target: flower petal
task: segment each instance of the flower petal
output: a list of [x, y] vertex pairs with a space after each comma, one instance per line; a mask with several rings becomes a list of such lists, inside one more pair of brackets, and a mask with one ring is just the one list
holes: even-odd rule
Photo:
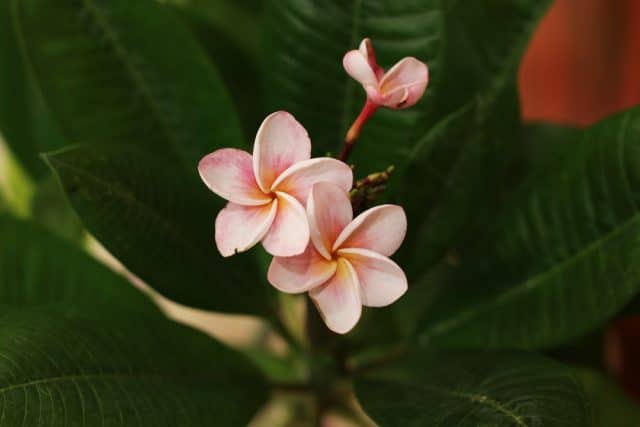
[[402, 207], [395, 205], [382, 205], [369, 209], [359, 215], [343, 230], [336, 240], [333, 246], [334, 251], [340, 248], [357, 248], [368, 249], [386, 256], [391, 256], [400, 246], [405, 237], [407, 226], [407, 219]]
[[309, 195], [307, 206], [307, 215], [309, 223], [310, 235], [313, 244], [319, 253], [328, 260], [332, 258], [331, 253], [333, 244], [340, 233], [352, 220], [353, 216], [352, 207], [346, 191], [339, 187], [330, 183], [325, 182], [321, 182], [314, 185]]
[[364, 38], [361, 42], [359, 46], [359, 51], [367, 60], [376, 77], [377, 82], [382, 78], [384, 74], [384, 70], [378, 65], [376, 60], [375, 53], [371, 40], [368, 38]]
[[391, 304], [401, 297], [408, 289], [408, 284], [406, 276], [403, 270], [394, 262], [390, 259], [375, 252], [364, 249], [342, 249], [338, 251], [338, 255], [347, 259], [351, 264], [356, 272], [358, 277], [361, 301], [364, 306], [373, 307], [383, 307]]
[[336, 270], [336, 262], [327, 260], [320, 255], [310, 243], [304, 253], [297, 256], [289, 257], [274, 257], [270, 265], [267, 276], [269, 282], [277, 289], [283, 292], [290, 293], [301, 293], [323, 284], [333, 276]]
[[262, 243], [266, 251], [273, 256], [287, 257], [301, 254], [306, 248], [309, 241], [309, 228], [304, 207], [293, 197], [285, 193], [280, 192], [276, 192], [278, 203], [278, 209], [275, 218], [271, 227], [263, 239]]
[[393, 91], [382, 96], [381, 104], [389, 108], [396, 109], [404, 109], [415, 105], [422, 96], [427, 86], [427, 82], [419, 82], [406, 87], [400, 87]]
[[344, 334], [351, 330], [357, 323], [361, 315], [362, 307], [360, 300], [358, 278], [354, 269], [348, 261], [340, 257], [337, 262], [337, 266], [335, 274], [325, 285], [314, 289], [309, 292], [310, 297], [312, 298], [328, 328], [337, 333]]
[[309, 159], [311, 152], [311, 143], [307, 132], [304, 128], [290, 113], [283, 111], [278, 111], [265, 118], [256, 135], [253, 152], [253, 169], [259, 187], [265, 192], [269, 192], [272, 184], [281, 173], [294, 164], [300, 161]]
[[[369, 38], [364, 38], [359, 45], [358, 51], [366, 58], [369, 59], [372, 52], [372, 46], [371, 42]], [[370, 60], [369, 63], [373, 69], [373, 65]]]
[[274, 221], [278, 207], [278, 201], [274, 200], [269, 204], [258, 206], [246, 206], [240, 205], [230, 202], [218, 213], [215, 223], [215, 239], [217, 247], [222, 256], [226, 257], [248, 250], [263, 238], [268, 231]]
[[198, 169], [200, 176], [210, 190], [229, 201], [244, 205], [260, 205], [268, 203], [273, 199], [259, 189], [254, 176], [251, 155], [244, 151], [231, 148], [225, 148], [213, 152], [207, 155], [199, 162]]
[[420, 98], [424, 92], [428, 83], [429, 77], [427, 65], [413, 57], [408, 57], [401, 60], [388, 71], [383, 77], [380, 82], [380, 91], [385, 100], [384, 105], [393, 108], [406, 108], [415, 104]]
[[343, 58], [343, 66], [346, 72], [353, 78], [364, 86], [371, 86], [378, 87], [378, 79], [377, 79], [374, 71], [369, 63], [367, 56], [363, 54], [360, 50], [352, 50], [347, 52]]
[[353, 173], [350, 167], [345, 163], [336, 159], [324, 157], [325, 158], [316, 158], [303, 161], [297, 163], [283, 172], [273, 184], [272, 191], [278, 191], [285, 192], [295, 197], [301, 204], [306, 205], [309, 193], [313, 185], [319, 182], [328, 182], [338, 186], [341, 189], [346, 192], [350, 190], [353, 184]]

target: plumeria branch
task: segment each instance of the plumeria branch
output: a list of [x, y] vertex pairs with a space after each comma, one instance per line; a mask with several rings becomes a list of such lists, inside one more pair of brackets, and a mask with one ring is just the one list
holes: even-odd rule
[[349, 195], [354, 210], [354, 214], [358, 214], [374, 202], [376, 198], [386, 187], [386, 185], [395, 169], [394, 165], [390, 165], [385, 171], [373, 173], [357, 181], [354, 186]]

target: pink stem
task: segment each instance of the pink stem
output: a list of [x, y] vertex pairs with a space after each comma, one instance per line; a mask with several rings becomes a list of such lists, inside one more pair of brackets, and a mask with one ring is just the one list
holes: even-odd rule
[[367, 100], [362, 110], [348, 131], [346, 135], [343, 147], [338, 159], [345, 163], [355, 143], [360, 134], [362, 127], [375, 112], [379, 106], [368, 99]]

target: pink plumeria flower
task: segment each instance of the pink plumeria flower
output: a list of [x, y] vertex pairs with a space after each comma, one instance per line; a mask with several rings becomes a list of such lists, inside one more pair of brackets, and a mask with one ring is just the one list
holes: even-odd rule
[[220, 211], [215, 222], [215, 242], [220, 253], [225, 257], [247, 250], [261, 241], [266, 251], [275, 256], [293, 256], [303, 252], [308, 244], [310, 233], [304, 207], [313, 184], [322, 181], [331, 182], [344, 192], [351, 190], [353, 179], [352, 170], [344, 163], [332, 158], [320, 158], [310, 159], [311, 143], [306, 130], [288, 112], [280, 111], [271, 114], [264, 120], [257, 133], [254, 144], [253, 155], [238, 149], [228, 148], [216, 150], [203, 158], [198, 167], [201, 178], [212, 191], [230, 202]]
[[422, 96], [427, 86], [429, 79], [428, 69], [426, 64], [413, 57], [407, 57], [402, 59], [386, 72], [377, 64], [374, 51], [370, 40], [366, 37], [361, 43], [358, 50], [353, 50], [346, 53], [343, 59], [343, 67], [349, 75], [362, 84], [367, 94], [368, 100], [375, 105], [396, 109], [408, 108], [416, 103]]
[[314, 185], [310, 193], [306, 208], [311, 232], [311, 242], [303, 254], [293, 257], [274, 257], [268, 272], [268, 280], [275, 288], [288, 293], [308, 292], [319, 310], [326, 324], [332, 331], [343, 334], [351, 330], [359, 320], [363, 306], [380, 307], [390, 305], [407, 291], [407, 279], [402, 269], [389, 258], [400, 246], [406, 234], [407, 222], [403, 208], [393, 205], [381, 205], [365, 211], [353, 220], [352, 208], [346, 192], [341, 188], [329, 183], [322, 182]]

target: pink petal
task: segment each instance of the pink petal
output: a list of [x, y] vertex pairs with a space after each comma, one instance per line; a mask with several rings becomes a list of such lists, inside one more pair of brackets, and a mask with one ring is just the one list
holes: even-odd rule
[[424, 63], [412, 57], [408, 57], [401, 60], [388, 71], [380, 81], [380, 91], [385, 100], [384, 105], [393, 108], [406, 108], [415, 104], [423, 94], [427, 86], [429, 78], [427, 65]]
[[244, 205], [260, 205], [270, 203], [273, 199], [260, 190], [256, 182], [253, 172], [252, 159], [250, 154], [241, 150], [230, 148], [224, 148], [207, 155], [199, 162], [198, 170], [202, 179], [211, 191], [232, 202]]
[[311, 143], [306, 130], [290, 113], [279, 111], [268, 116], [261, 125], [256, 136], [253, 153], [253, 169], [259, 186], [266, 194], [270, 191], [272, 184], [281, 173], [294, 164], [300, 161], [310, 159]]
[[331, 253], [333, 244], [340, 233], [351, 221], [353, 217], [352, 207], [346, 191], [341, 188], [329, 183], [321, 182], [314, 185], [309, 195], [307, 206], [307, 215], [309, 223], [311, 240], [319, 253], [328, 260], [332, 258]]
[[369, 38], [364, 38], [361, 42], [359, 46], [359, 51], [367, 60], [376, 77], [377, 82], [384, 76], [384, 71], [377, 63], [373, 46]]
[[352, 50], [347, 52], [343, 58], [343, 66], [346, 72], [353, 78], [364, 86], [371, 86], [378, 87], [378, 80], [373, 69], [369, 64], [367, 56], [358, 50]]
[[406, 276], [402, 269], [394, 262], [390, 259], [375, 252], [364, 249], [343, 249], [338, 251], [338, 255], [347, 259], [354, 268], [358, 276], [361, 301], [364, 306], [373, 307], [383, 307], [391, 304], [401, 297], [408, 289], [408, 285]]
[[301, 255], [290, 257], [274, 257], [270, 265], [267, 276], [268, 280], [274, 287], [283, 292], [290, 293], [298, 293], [305, 292], [324, 283], [332, 277], [336, 270], [336, 262], [327, 260], [320, 255], [310, 243]]
[[341, 248], [355, 248], [368, 249], [386, 256], [391, 256], [400, 246], [405, 237], [407, 226], [407, 220], [404, 211], [400, 206], [394, 205], [381, 205], [376, 207], [369, 209], [356, 217], [341, 233], [336, 240], [333, 246], [334, 251]]
[[285, 193], [280, 192], [276, 192], [278, 203], [278, 207], [276, 215], [272, 225], [262, 241], [263, 246], [268, 253], [274, 256], [287, 257], [298, 255], [304, 252], [309, 242], [309, 228], [304, 207], [293, 197]]
[[360, 300], [358, 279], [355, 271], [349, 262], [341, 258], [337, 262], [337, 267], [334, 276], [324, 285], [310, 291], [309, 294], [317, 307], [322, 317], [328, 328], [337, 333], [343, 334], [351, 330], [357, 323], [361, 315], [362, 308]]
[[292, 166], [282, 173], [274, 183], [271, 191], [278, 191], [285, 192], [295, 197], [301, 204], [306, 205], [309, 193], [313, 185], [319, 182], [328, 182], [336, 185], [345, 192], [351, 189], [353, 182], [353, 173], [350, 167], [343, 162], [332, 158], [316, 158], [299, 162]]
[[369, 99], [374, 103], [380, 105], [384, 105], [384, 104], [387, 99], [380, 93], [378, 88], [376, 87], [378, 86], [366, 86], [365, 89], [368, 99]]
[[231, 202], [218, 213], [215, 223], [215, 239], [217, 247], [222, 256], [227, 257], [233, 255], [237, 252], [242, 252], [248, 250], [263, 238], [273, 223], [278, 207], [278, 201], [275, 200], [268, 204], [260, 206], [245, 206], [236, 204]]
[[[371, 49], [372, 46], [369, 38], [364, 38], [359, 45], [359, 51], [365, 58], [369, 58], [370, 57]], [[372, 65], [370, 61], [369, 63], [371, 65]]]

